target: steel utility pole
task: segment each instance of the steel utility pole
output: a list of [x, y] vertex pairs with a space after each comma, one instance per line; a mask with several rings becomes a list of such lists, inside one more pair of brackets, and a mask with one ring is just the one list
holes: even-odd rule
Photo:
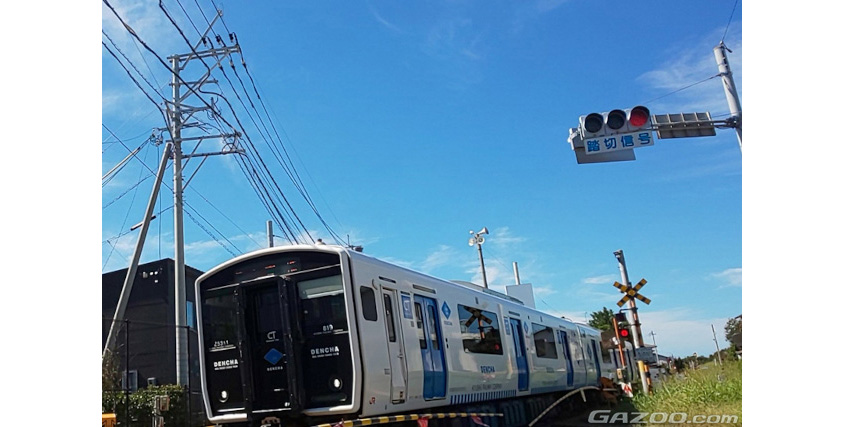
[[[176, 360], [176, 379], [178, 385], [186, 385], [189, 381], [187, 325], [187, 316], [183, 213], [183, 191], [182, 162], [185, 158], [206, 156], [239, 152], [235, 149], [214, 153], [182, 155], [182, 143], [188, 141], [196, 141], [198, 145], [205, 138], [237, 138], [237, 133], [186, 138], [182, 138], [182, 129], [188, 127], [195, 127], [196, 124], [183, 122], [184, 114], [188, 119], [198, 112], [213, 109], [204, 99], [205, 107], [193, 107], [185, 105], [184, 101], [192, 95], [198, 95], [198, 91], [204, 83], [217, 83], [210, 79], [211, 71], [220, 66], [221, 61], [232, 53], [239, 52], [239, 45], [229, 47], [225, 46], [197, 51], [216, 21], [223, 13], [219, 11], [190, 54], [174, 55], [168, 58], [171, 62], [173, 97], [168, 109], [169, 127], [173, 138], [174, 184], [175, 281], [174, 292], [176, 340], [175, 344]], [[206, 72], [203, 77], [193, 82], [186, 82], [180, 75], [190, 61], [198, 58], [206, 67]], [[211, 65], [205, 64], [204, 58], [213, 58], [216, 62]], [[187, 90], [183, 96], [181, 91], [183, 85]], [[222, 45], [222, 39], [218, 37], [217, 41]]]
[[719, 74], [721, 77], [730, 111], [731, 116], [729, 120], [734, 125], [738, 140], [740, 151], [742, 144], [742, 114], [740, 102], [731, 70], [727, 58], [726, 52], [729, 51], [722, 40], [714, 49], [715, 58], [719, 68]]

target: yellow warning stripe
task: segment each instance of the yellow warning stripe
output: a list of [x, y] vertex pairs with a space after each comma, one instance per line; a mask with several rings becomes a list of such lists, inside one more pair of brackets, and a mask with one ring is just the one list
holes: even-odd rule
[[328, 423], [311, 426], [314, 427], [354, 427], [393, 423], [394, 422], [409, 421], [428, 418], [428, 419], [439, 418], [452, 418], [471, 417], [475, 416], [482, 417], [503, 417], [504, 413], [432, 413], [430, 414], [412, 414], [376, 417], [337, 422], [337, 423]]

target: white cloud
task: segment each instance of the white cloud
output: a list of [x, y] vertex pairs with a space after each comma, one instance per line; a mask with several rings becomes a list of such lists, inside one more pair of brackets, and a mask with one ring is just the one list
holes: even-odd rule
[[374, 7], [371, 3], [367, 2], [367, 6], [369, 10], [372, 14], [375, 20], [390, 30], [398, 33], [402, 33], [402, 31], [399, 27], [383, 18], [381, 14]]
[[724, 286], [737, 287], [742, 287], [742, 268], [740, 267], [738, 268], [730, 268], [723, 271], [711, 274], [711, 276], [717, 279], [721, 280], [725, 282]]
[[[666, 52], [667, 59], [656, 68], [640, 75], [637, 80], [653, 89], [652, 92], [658, 97], [647, 102], [653, 114], [669, 113], [710, 111], [714, 116], [730, 112], [722, 85], [721, 77], [717, 77], [719, 69], [715, 59], [713, 49], [716, 44], [711, 40], [718, 40], [724, 33], [724, 29], [718, 29], [710, 34], [702, 41], [691, 43], [686, 42]], [[741, 98], [742, 56], [741, 29], [740, 23], [735, 23], [730, 29], [731, 38], [724, 42], [732, 52], [727, 54], [734, 80]]]
[[[729, 318], [701, 318], [701, 313], [694, 309], [679, 308], [668, 310], [640, 312], [639, 318], [642, 325], [642, 333], [645, 343], [653, 344], [655, 338], [659, 353], [665, 355], [673, 355], [677, 357], [683, 357], [688, 356], [695, 352], [702, 356], [708, 356], [716, 351], [712, 330], [714, 325], [719, 347], [723, 349], [729, 346], [724, 335], [724, 326]], [[649, 335], [653, 330], [655, 337]]]
[[447, 245], [440, 245], [435, 251], [428, 255], [421, 265], [422, 270], [426, 272], [451, 264], [458, 255], [456, 249]]
[[599, 284], [601, 285], [615, 282], [618, 277], [617, 275], [609, 274], [605, 275], [590, 277], [582, 279], [582, 283], [590, 285]]

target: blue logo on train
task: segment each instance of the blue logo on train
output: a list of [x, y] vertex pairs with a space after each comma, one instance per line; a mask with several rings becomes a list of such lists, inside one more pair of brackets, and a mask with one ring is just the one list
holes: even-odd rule
[[449, 318], [451, 311], [446, 302], [443, 302], [442, 309], [442, 311], [446, 318]]
[[265, 354], [264, 359], [266, 360], [273, 365], [275, 365], [282, 359], [283, 355], [281, 352], [274, 348], [270, 350]]

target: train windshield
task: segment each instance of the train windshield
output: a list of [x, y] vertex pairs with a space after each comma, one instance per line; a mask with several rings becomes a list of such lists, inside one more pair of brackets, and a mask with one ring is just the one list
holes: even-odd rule
[[313, 252], [270, 254], [229, 267], [203, 280], [200, 284], [202, 319], [201, 330], [203, 346], [205, 391], [214, 416], [245, 411], [253, 414], [332, 406], [349, 403], [351, 399], [352, 374], [351, 353], [345, 295], [338, 254]]

